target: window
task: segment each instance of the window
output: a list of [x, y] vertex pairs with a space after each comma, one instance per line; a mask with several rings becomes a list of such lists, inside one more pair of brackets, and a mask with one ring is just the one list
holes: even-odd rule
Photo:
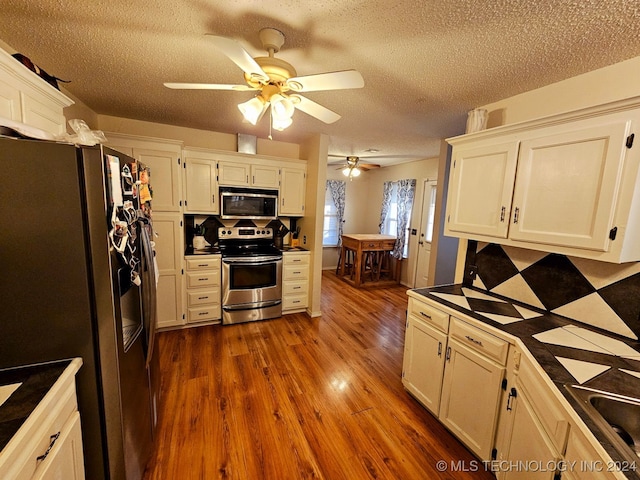
[[338, 227], [338, 212], [332, 196], [330, 188], [327, 188], [325, 195], [324, 218], [323, 235], [323, 246], [337, 246], [339, 238]]
[[431, 243], [433, 239], [433, 233], [435, 216], [436, 190], [436, 182], [430, 182], [425, 186], [430, 189], [427, 194], [428, 196], [428, 208], [426, 222], [426, 229], [425, 236], [427, 242]]

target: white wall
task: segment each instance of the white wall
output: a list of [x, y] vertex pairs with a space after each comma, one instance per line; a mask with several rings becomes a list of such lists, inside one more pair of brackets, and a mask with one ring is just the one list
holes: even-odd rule
[[626, 61], [596, 70], [534, 90], [498, 101], [484, 106], [489, 112], [488, 128], [510, 124], [623, 99], [640, 95], [640, 57], [635, 57]]

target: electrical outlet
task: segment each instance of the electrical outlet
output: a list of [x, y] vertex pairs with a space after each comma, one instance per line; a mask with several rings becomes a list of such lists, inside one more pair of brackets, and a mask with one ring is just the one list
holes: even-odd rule
[[303, 237], [303, 244], [305, 244], [306, 246], [307, 241], [306, 236], [305, 234]]
[[467, 273], [468, 277], [472, 280], [476, 280], [475, 279], [478, 273], [478, 267], [475, 265], [469, 265], [467, 268]]

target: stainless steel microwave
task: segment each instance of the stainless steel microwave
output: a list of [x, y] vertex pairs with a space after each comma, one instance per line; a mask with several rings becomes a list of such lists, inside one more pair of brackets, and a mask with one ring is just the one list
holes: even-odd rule
[[219, 216], [223, 219], [246, 219], [271, 220], [277, 218], [278, 192], [273, 190], [256, 190], [228, 187], [220, 188], [220, 205], [221, 211]]

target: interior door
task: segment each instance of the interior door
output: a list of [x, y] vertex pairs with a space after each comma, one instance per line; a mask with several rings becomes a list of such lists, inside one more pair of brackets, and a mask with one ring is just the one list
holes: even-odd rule
[[425, 180], [423, 188], [420, 233], [418, 244], [417, 262], [416, 271], [414, 282], [414, 288], [421, 288], [431, 286], [434, 282], [429, 280], [429, 271], [435, 212], [436, 194], [436, 189], [437, 185], [436, 181]]

